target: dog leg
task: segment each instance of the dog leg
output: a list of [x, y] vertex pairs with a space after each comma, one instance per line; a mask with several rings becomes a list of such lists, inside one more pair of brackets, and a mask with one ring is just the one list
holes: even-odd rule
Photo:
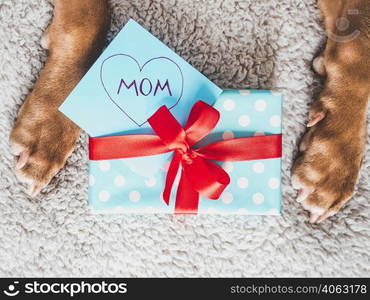
[[59, 106], [69, 94], [79, 81], [103, 48], [109, 19], [108, 7], [105, 0], [54, 0], [54, 16], [43, 38], [43, 46], [49, 48], [49, 57], [32, 92], [28, 95], [24, 102], [10, 135], [10, 142], [12, 151], [16, 158], [15, 166], [18, 177], [29, 184], [30, 193], [33, 197], [42, 189], [63, 166], [74, 149], [80, 131], [78, 127], [57, 110]]
[[[326, 0], [320, 0], [319, 6], [323, 14], [325, 25], [329, 38], [323, 55], [315, 63], [320, 74], [324, 66], [327, 77], [323, 91], [311, 107], [307, 126], [310, 127], [302, 141], [299, 155], [293, 167], [292, 185], [299, 190], [297, 200], [302, 203], [303, 208], [310, 212], [310, 222], [318, 223], [337, 213], [353, 194], [363, 157], [367, 133], [366, 128], [367, 105], [370, 93], [370, 3], [366, 0], [340, 0], [336, 1]], [[352, 14], [357, 11], [358, 15]]]

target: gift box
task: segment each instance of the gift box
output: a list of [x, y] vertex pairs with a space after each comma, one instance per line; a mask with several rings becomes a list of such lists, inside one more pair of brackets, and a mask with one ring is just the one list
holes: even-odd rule
[[224, 92], [135, 22], [131, 20], [121, 31], [94, 64], [63, 104], [59, 109], [90, 135], [89, 188], [88, 201], [93, 213], [203, 213], [280, 215], [281, 185], [281, 117], [282, 95], [271, 91], [253, 90], [229, 90]]

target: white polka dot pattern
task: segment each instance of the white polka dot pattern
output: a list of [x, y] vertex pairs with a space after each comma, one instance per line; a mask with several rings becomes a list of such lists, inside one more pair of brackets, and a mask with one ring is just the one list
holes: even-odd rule
[[248, 187], [249, 183], [249, 180], [245, 177], [240, 177], [239, 179], [238, 177], [237, 184], [240, 189], [244, 189]]
[[280, 116], [276, 115], [275, 115], [271, 117], [270, 120], [270, 125], [273, 127], [279, 127], [281, 123], [281, 119]]
[[259, 205], [263, 203], [264, 201], [264, 195], [261, 193], [255, 193], [254, 195], [253, 193], [253, 198], [252, 198], [254, 203], [257, 205]]
[[[146, 162], [143, 156], [143, 163], [140, 158], [130, 159], [91, 161], [89, 166], [90, 174], [88, 179], [89, 187], [89, 202], [93, 210], [98, 213], [103, 210], [109, 213], [172, 213], [181, 172], [181, 168], [173, 185], [169, 207], [164, 202], [162, 196], [165, 180], [171, 160], [173, 154], [169, 153], [157, 158], [153, 157]], [[265, 160], [237, 161], [228, 161], [216, 162], [230, 175], [230, 183], [225, 189], [217, 201], [200, 197], [198, 213], [221, 214], [260, 215], [279, 215], [281, 210], [280, 205], [280, 167], [281, 161], [277, 159], [269, 159]], [[281, 125], [281, 104], [280, 97], [269, 91], [261, 91], [247, 90], [235, 91], [231, 90], [220, 97], [213, 106], [220, 112], [220, 119], [211, 135], [209, 140], [202, 141], [199, 146], [200, 147], [214, 141], [228, 140], [245, 136], [266, 136], [272, 134], [280, 133]]]
[[226, 204], [228, 204], [232, 202], [233, 201], [233, 197], [232, 193], [228, 192], [224, 192], [221, 196], [222, 202]]
[[248, 90], [239, 90], [239, 92], [240, 94], [246, 96], [244, 95], [249, 95], [251, 92]]
[[227, 111], [233, 111], [235, 108], [235, 104], [234, 100], [230, 99], [226, 99], [223, 104], [224, 109]]
[[268, 182], [268, 186], [272, 189], [277, 189], [279, 187], [280, 183], [278, 179], [279, 178], [270, 178]]
[[234, 138], [234, 135], [232, 131], [228, 130], [224, 131], [224, 132], [222, 136], [224, 140], [230, 139]]
[[140, 201], [141, 196], [140, 192], [135, 190], [136, 191], [131, 191], [129, 194], [129, 200], [133, 202], [137, 202]]
[[124, 185], [125, 183], [125, 178], [123, 176], [119, 175], [115, 177], [114, 182], [115, 186], [120, 187]]
[[152, 177], [150, 178], [149, 178], [144, 181], [146, 186], [148, 187], [152, 187], [156, 185], [156, 178]]
[[250, 123], [250, 117], [247, 115], [243, 115], [239, 117], [238, 121], [240, 126], [245, 127], [249, 125]]
[[110, 193], [106, 190], [102, 190], [101, 192], [100, 190], [99, 197], [100, 201], [101, 201], [105, 202], [109, 200], [110, 196]]
[[255, 108], [256, 110], [261, 112], [265, 110], [266, 109], [266, 105], [267, 105], [265, 100], [259, 99], [261, 100], [257, 100], [255, 103]]
[[261, 162], [257, 162], [253, 164], [253, 171], [256, 173], [263, 173], [265, 168], [264, 164]]
[[108, 161], [100, 161], [99, 163], [99, 167], [101, 171], [105, 172], [109, 170], [110, 168], [110, 162]]

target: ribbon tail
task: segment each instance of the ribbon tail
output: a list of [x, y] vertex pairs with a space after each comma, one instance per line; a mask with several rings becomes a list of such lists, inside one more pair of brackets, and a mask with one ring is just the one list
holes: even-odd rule
[[186, 176], [185, 175], [183, 170], [182, 172], [177, 192], [176, 196], [175, 209], [175, 214], [197, 214], [199, 202], [199, 193], [193, 189], [192, 185]]
[[171, 161], [167, 174], [165, 183], [165, 187], [163, 193], [163, 199], [167, 205], [169, 205], [171, 190], [178, 171], [180, 164], [181, 157], [180, 156], [176, 151]]
[[216, 164], [212, 162], [199, 157], [196, 157], [191, 164], [182, 163], [184, 177], [188, 177], [187, 178], [193, 189], [203, 196], [207, 198], [217, 200], [221, 194], [226, 187], [230, 182], [230, 178], [226, 172], [222, 168]]

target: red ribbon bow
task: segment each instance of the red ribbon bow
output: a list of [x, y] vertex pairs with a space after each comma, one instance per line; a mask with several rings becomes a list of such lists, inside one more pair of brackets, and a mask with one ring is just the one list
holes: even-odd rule
[[228, 174], [218, 165], [210, 160], [223, 161], [237, 161], [276, 158], [281, 157], [281, 134], [228, 139], [212, 143], [196, 149], [191, 147], [209, 134], [215, 127], [220, 117], [219, 112], [211, 106], [201, 101], [197, 101], [192, 108], [186, 125], [183, 129], [166, 106], [162, 106], [147, 120], [157, 135], [149, 135], [139, 134], [89, 138], [89, 156], [91, 160], [102, 160], [135, 157], [152, 155], [175, 151], [168, 170], [163, 194], [163, 198], [168, 206], [171, 190], [180, 165], [183, 167], [176, 196], [175, 213], [196, 213], [198, 209], [199, 194], [210, 199], [218, 199], [230, 181]]

